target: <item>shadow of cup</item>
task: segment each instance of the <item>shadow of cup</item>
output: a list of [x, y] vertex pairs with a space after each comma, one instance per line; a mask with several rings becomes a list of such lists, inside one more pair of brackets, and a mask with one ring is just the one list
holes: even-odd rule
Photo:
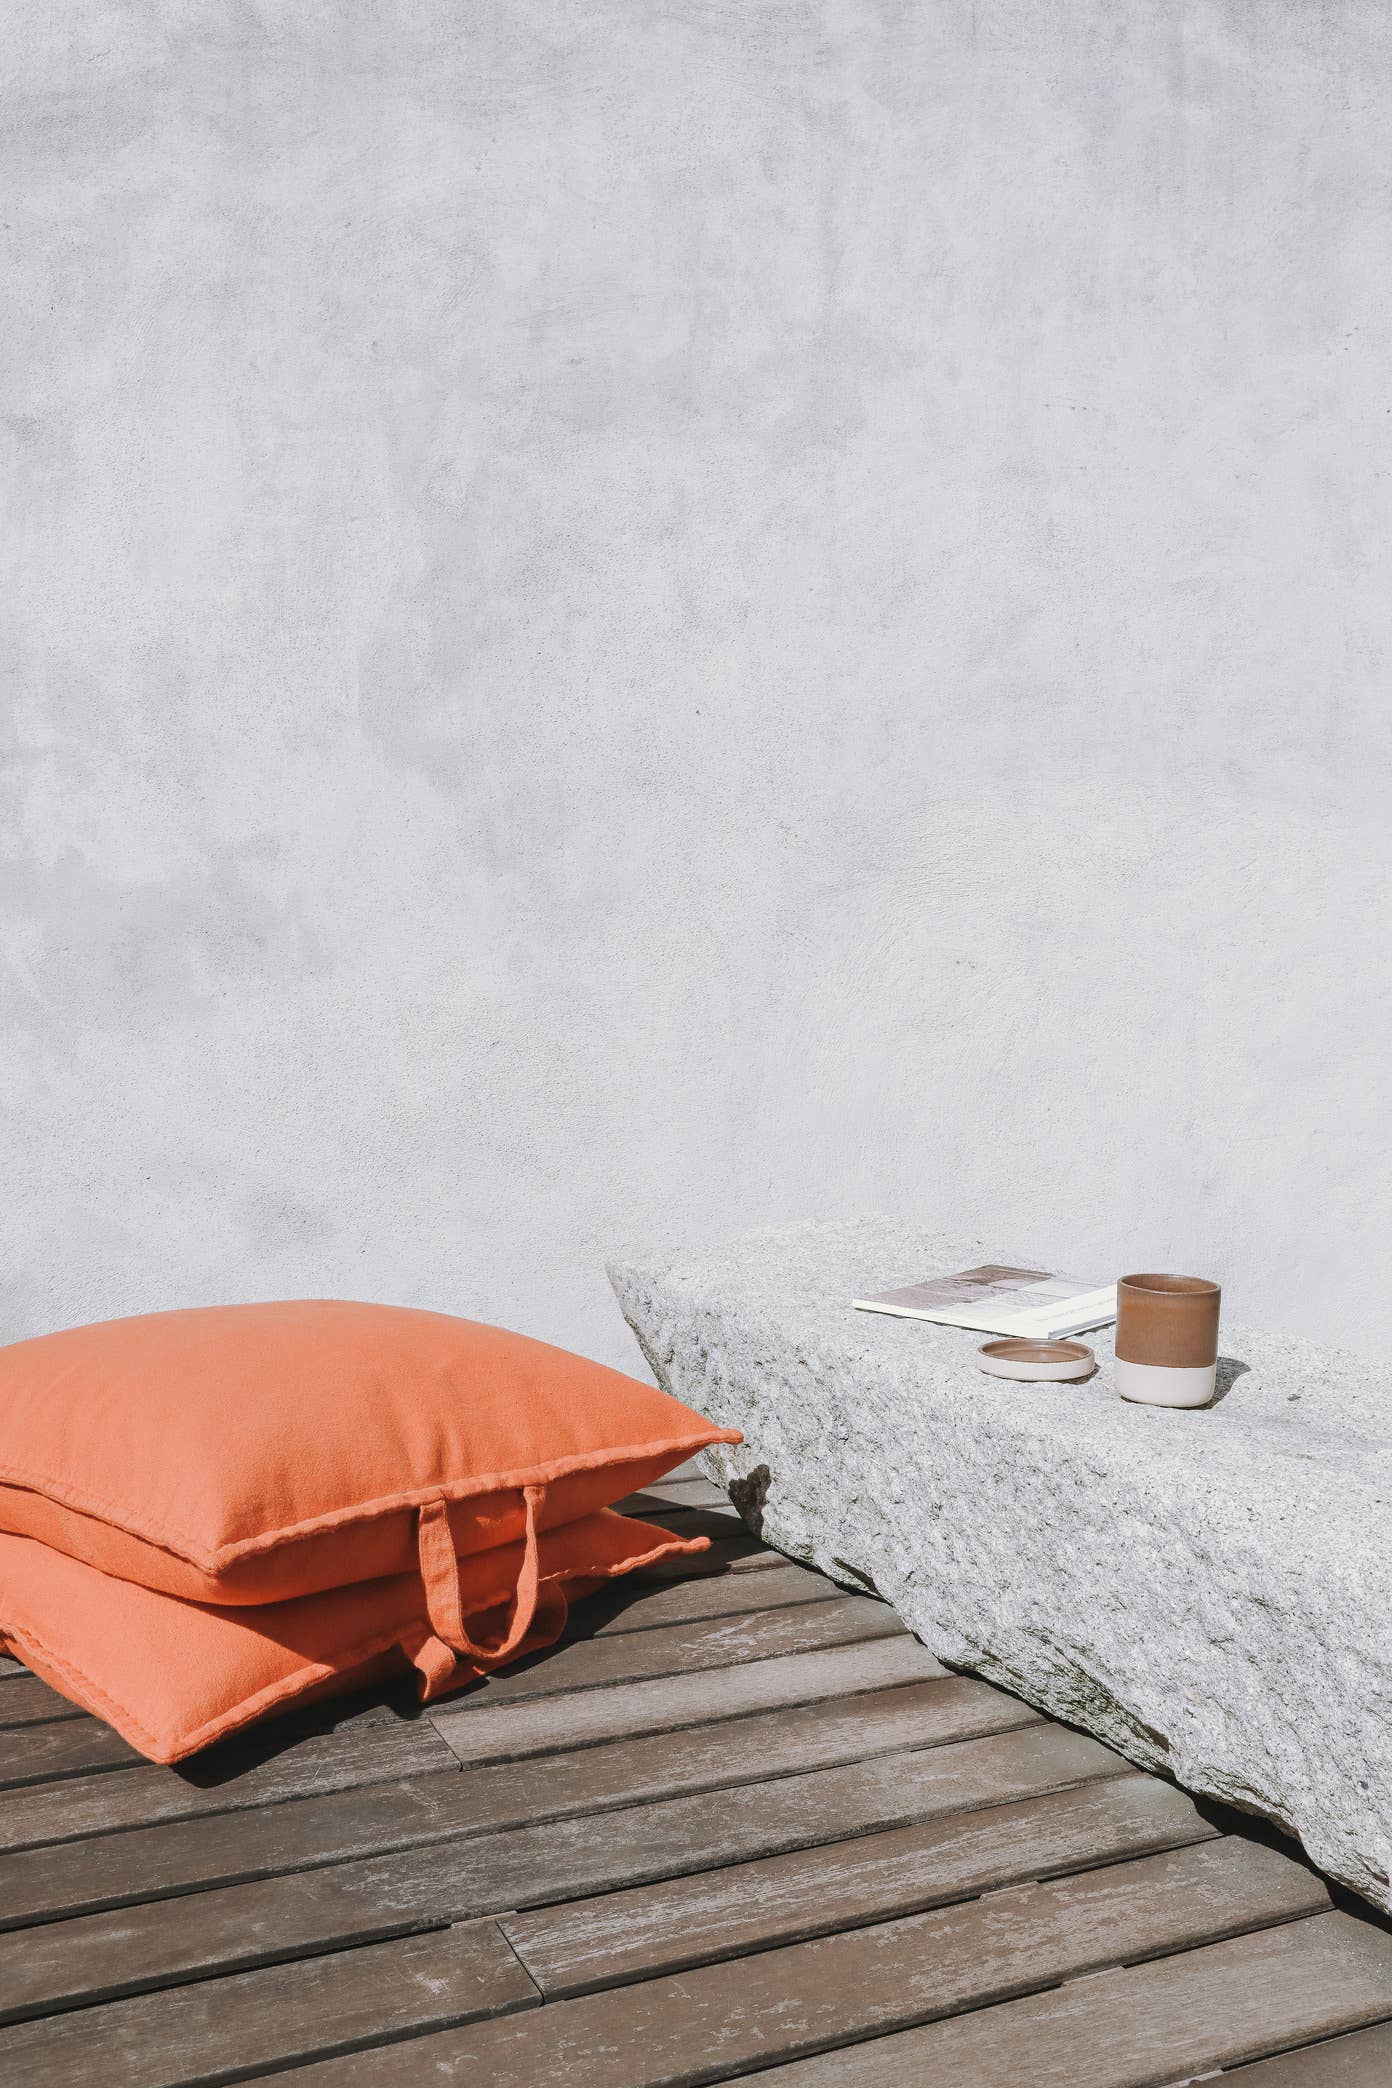
[[1238, 1379], [1249, 1372], [1250, 1366], [1243, 1361], [1220, 1354], [1217, 1360], [1215, 1374], [1215, 1389], [1213, 1397], [1209, 1404], [1210, 1409], [1222, 1401]]

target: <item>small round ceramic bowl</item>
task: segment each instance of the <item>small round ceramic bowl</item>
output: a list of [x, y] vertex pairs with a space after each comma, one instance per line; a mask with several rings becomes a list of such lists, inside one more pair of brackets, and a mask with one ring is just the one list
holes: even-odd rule
[[1008, 1338], [987, 1342], [977, 1351], [980, 1370], [997, 1377], [1025, 1381], [1062, 1382], [1079, 1380], [1090, 1376], [1097, 1366], [1093, 1350], [1080, 1342], [1069, 1340], [1035, 1340]]

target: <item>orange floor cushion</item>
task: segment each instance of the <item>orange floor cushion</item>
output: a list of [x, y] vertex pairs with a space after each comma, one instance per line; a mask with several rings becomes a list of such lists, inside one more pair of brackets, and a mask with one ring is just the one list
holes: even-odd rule
[[76, 1328], [0, 1348], [0, 1530], [30, 1537], [108, 1574], [186, 1599], [223, 1606], [277, 1602], [354, 1582], [419, 1573], [440, 1642], [468, 1655], [458, 1582], [459, 1558], [523, 1540], [508, 1637], [494, 1657], [506, 1658], [529, 1632], [538, 1579], [538, 1536], [610, 1505], [710, 1443], [739, 1441], [738, 1432], [715, 1426], [650, 1384], [515, 1333], [427, 1310], [320, 1300], [171, 1311]]
[[[0, 1641], [63, 1695], [105, 1720], [153, 1762], [175, 1762], [257, 1720], [314, 1697], [350, 1689], [415, 1663], [421, 1697], [430, 1699], [486, 1674], [507, 1631], [524, 1548], [518, 1541], [465, 1558], [458, 1575], [466, 1632], [479, 1657], [442, 1649], [415, 1572], [257, 1606], [216, 1606], [191, 1602], [117, 1578], [29, 1538], [0, 1534]], [[539, 1539], [537, 1600], [528, 1627], [510, 1657], [537, 1650], [560, 1636], [570, 1603], [616, 1577], [664, 1557], [702, 1551], [708, 1539], [680, 1539], [657, 1527], [607, 1510], [546, 1532]]]

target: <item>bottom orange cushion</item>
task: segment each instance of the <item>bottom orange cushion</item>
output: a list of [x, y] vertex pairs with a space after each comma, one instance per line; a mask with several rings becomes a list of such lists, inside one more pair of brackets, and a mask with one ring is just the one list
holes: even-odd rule
[[425, 1700], [464, 1685], [495, 1665], [489, 1652], [513, 1659], [551, 1643], [564, 1628], [569, 1600], [592, 1591], [604, 1581], [666, 1556], [703, 1551], [708, 1539], [676, 1539], [666, 1530], [607, 1510], [542, 1533], [536, 1547], [537, 1599], [528, 1629], [515, 1645], [506, 1637], [525, 1548], [518, 1542], [458, 1561], [460, 1608], [481, 1658], [454, 1653], [434, 1632], [420, 1576], [406, 1574], [257, 1606], [215, 1606], [189, 1602], [119, 1579], [29, 1538], [0, 1533], [0, 1646], [7, 1646], [56, 1690], [105, 1720], [152, 1762], [173, 1762], [297, 1701], [340, 1691], [415, 1663]]

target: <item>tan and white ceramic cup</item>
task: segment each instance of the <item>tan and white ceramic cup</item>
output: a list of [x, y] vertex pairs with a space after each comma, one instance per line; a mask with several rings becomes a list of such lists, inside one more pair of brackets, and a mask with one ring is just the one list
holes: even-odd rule
[[1135, 1274], [1119, 1279], [1115, 1351], [1115, 1380], [1120, 1395], [1129, 1401], [1177, 1407], [1198, 1407], [1214, 1397], [1221, 1293], [1218, 1285], [1206, 1279], [1162, 1274]]

